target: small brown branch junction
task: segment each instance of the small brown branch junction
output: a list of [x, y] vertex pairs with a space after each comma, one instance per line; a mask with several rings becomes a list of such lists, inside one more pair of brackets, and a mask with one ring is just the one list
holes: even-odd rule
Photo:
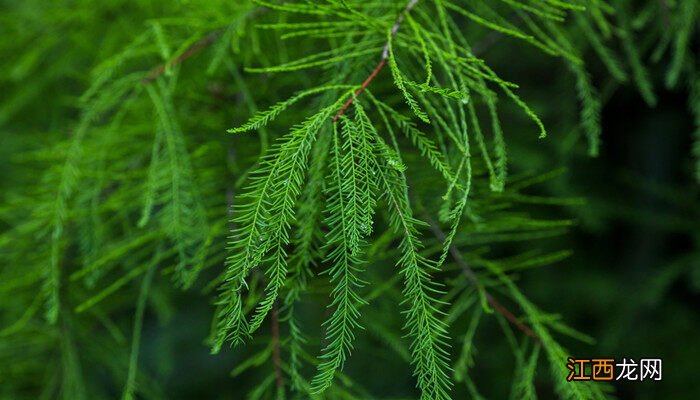
[[[506, 320], [535, 341], [541, 343], [540, 339], [533, 330], [523, 323], [494, 297], [489, 293], [485, 291], [486, 302], [497, 312], [503, 316]], [[449, 245], [449, 251], [451, 256], [467, 278], [474, 287], [480, 287], [479, 278], [466, 261], [457, 247], [453, 245]], [[447, 239], [445, 233], [440, 229], [438, 225], [433, 219], [426, 215], [426, 218], [430, 228], [438, 239], [443, 242]]]
[[198, 53], [205, 48], [212, 44], [218, 39], [223, 30], [219, 29], [210, 33], [195, 43], [184, 52], [174, 59], [158, 66], [151, 70], [147, 76], [142, 79], [141, 83], [145, 85], [150, 83], [165, 72], [167, 68], [170, 68], [183, 62]]
[[[378, 63], [374, 69], [361, 86], [354, 94], [344, 105], [333, 118], [334, 124], [342, 116], [353, 103], [358, 96], [362, 94], [386, 64], [390, 51], [390, 41], [387, 41], [384, 46], [380, 61]], [[392, 26], [390, 34], [392, 39], [394, 38], [408, 14], [418, 2], [418, 0], [410, 0], [404, 9], [397, 18], [393, 26]]]

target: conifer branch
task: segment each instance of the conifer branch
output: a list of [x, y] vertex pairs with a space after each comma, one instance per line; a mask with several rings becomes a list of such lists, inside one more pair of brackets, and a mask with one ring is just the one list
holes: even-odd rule
[[[468, 372], [475, 361], [476, 333], [484, 310], [494, 313], [516, 358], [511, 398], [533, 398], [539, 353], [546, 354], [560, 399], [604, 399], [598, 386], [570, 385], [560, 375], [568, 352], [557, 343], [554, 334], [589, 340], [528, 301], [508, 274], [558, 261], [569, 252], [542, 253], [518, 244], [502, 246], [519, 254], [494, 260], [488, 253], [490, 243], [541, 239], [563, 234], [568, 221], [535, 219], [523, 205], [572, 204], [568, 199], [532, 196], [519, 191], [558, 174], [512, 176], [507, 182], [506, 134], [516, 120], [499, 121], [501, 98], [513, 102], [546, 133], [534, 110], [568, 104], [564, 92], [548, 90], [539, 103], [524, 102], [516, 84], [495, 74], [513, 58], [500, 52], [485, 60], [477, 57], [509, 37], [534, 47], [544, 56], [560, 57], [573, 73], [581, 107], [580, 120], [594, 156], [601, 137], [603, 101], [617, 84], [634, 83], [649, 103], [656, 101], [653, 85], [663, 69], [667, 87], [691, 86], [689, 107], [696, 120], [693, 152], [700, 181], [700, 79], [693, 51], [700, 5], [697, 1], [646, 0], [643, 8], [630, 0], [576, 0], [426, 1], [299, 0], [246, 0], [218, 6], [199, 2], [167, 12], [134, 1], [134, 26], [148, 26], [136, 37], [132, 26], [104, 31], [99, 18], [85, 18], [110, 37], [96, 43], [82, 30], [65, 29], [60, 35], [37, 35], [18, 23], [3, 49], [21, 52], [6, 65], [9, 77], [0, 86], [21, 89], [0, 103], [0, 125], [19, 117], [12, 129], [74, 131], [70, 138], [51, 138], [44, 149], [23, 154], [20, 162], [39, 162], [47, 167], [35, 185], [32, 165], [12, 169], [27, 178], [3, 180], [0, 196], [0, 264], [21, 268], [0, 268], [0, 295], [6, 296], [0, 325], [20, 319], [0, 332], [0, 376], [11, 376], [0, 391], [10, 397], [100, 398], [112, 390], [83, 382], [104, 382], [101, 370], [125, 370], [124, 398], [169, 396], [140, 364], [140, 351], [154, 339], [141, 330], [170, 311], [165, 306], [180, 295], [159, 284], [156, 306], [146, 312], [148, 295], [158, 270], [186, 289], [198, 279], [210, 289], [220, 287], [210, 341], [214, 354], [225, 344], [242, 345], [264, 327], [256, 346], [235, 350], [247, 360], [237, 363], [233, 376], [259, 366], [266, 377], [252, 384], [247, 399], [285, 398], [289, 389], [296, 398], [372, 398], [376, 377], [344, 370], [356, 356], [366, 363], [368, 338], [358, 333], [364, 328], [412, 366], [421, 400], [480, 397], [475, 386], [487, 391], [489, 380], [471, 381]], [[79, 99], [80, 113], [65, 114], [65, 96], [39, 96], [64, 84], [55, 78], [79, 77], [75, 89], [89, 73], [92, 81]], [[235, 90], [249, 107], [218, 107], [202, 85]], [[223, 120], [241, 120], [252, 114], [249, 120], [229, 133], [259, 132], [260, 142], [247, 137], [228, 143], [220, 133]], [[398, 97], [382, 103], [371, 91], [382, 84], [395, 84]], [[596, 87], [601, 77], [586, 67], [600, 62], [609, 70], [612, 85]], [[423, 200], [439, 212], [440, 220], [414, 217]], [[569, 112], [544, 112], [548, 119], [569, 127]], [[129, 341], [119, 328], [133, 321], [130, 353], [116, 354]], [[244, 71], [268, 74], [286, 72], [274, 80], [241, 75]], [[474, 311], [464, 336], [457, 336], [464, 313]], [[301, 121], [278, 135], [265, 127]], [[539, 61], [529, 65], [527, 56], [519, 59], [524, 71], [545, 66]], [[26, 11], [0, 14], [10, 26]], [[529, 154], [521, 141], [513, 141], [514, 155]], [[321, 293], [329, 298], [325, 313], [315, 303]], [[424, 247], [421, 236], [426, 233], [441, 240]], [[573, 142], [552, 143], [565, 156]], [[269, 19], [262, 25], [247, 22], [264, 12]], [[667, 60], [665, 68], [649, 68], [647, 61]], [[485, 246], [467, 257], [464, 244]], [[414, 115], [431, 126], [425, 132], [412, 120]], [[305, 332], [305, 323], [322, 319], [323, 323]], [[458, 356], [451, 347], [457, 340], [465, 342]], [[47, 322], [35, 316], [45, 302]], [[258, 112], [257, 100], [275, 104]], [[32, 344], [32, 357], [24, 357], [25, 343]], [[104, 56], [90, 71], [86, 62]], [[442, 269], [448, 256], [455, 271]], [[57, 22], [39, 12], [48, 27]], [[299, 71], [324, 71], [322, 78]], [[112, 336], [102, 339], [100, 323]], [[12, 187], [25, 179], [34, 186]], [[65, 39], [82, 45], [64, 47]], [[52, 107], [49, 125], [43, 114]], [[321, 347], [315, 356], [306, 347]], [[247, 397], [236, 388], [233, 397]]]
[[333, 118], [334, 124], [341, 117], [354, 102], [356, 98], [360, 96], [367, 88], [386, 64], [390, 53], [390, 49], [391, 41], [395, 36], [409, 13], [419, 1], [417, 0], [410, 0], [397, 18], [390, 31], [389, 38], [384, 45], [380, 61], [374, 69], [351, 98], [350, 97], [344, 105]]
[[[210, 32], [206, 35], [196, 42], [181, 54], [172, 60], [166, 62], [159, 65], [150, 71], [148, 75], [142, 79], [141, 84], [147, 85], [160, 76], [168, 69], [178, 65], [197, 54], [217, 41], [227, 29], [225, 28], [220, 28]], [[248, 17], [252, 17], [267, 11], [268, 9], [260, 7], [248, 13]]]
[[[497, 312], [517, 328], [530, 337], [539, 343], [542, 343], [535, 332], [522, 322], [510, 311], [484, 289], [484, 295], [489, 305]], [[449, 251], [456, 264], [458, 265], [466, 277], [467, 277], [474, 287], [483, 287], [477, 275], [467, 263], [457, 247], [454, 245], [449, 245]], [[446, 235], [439, 227], [434, 219], [426, 214], [425, 217], [431, 230], [439, 240], [444, 242], [446, 239]]]
[[378, 180], [385, 191], [383, 196], [387, 203], [390, 213], [390, 224], [396, 233], [403, 236], [399, 245], [402, 254], [397, 262], [404, 280], [404, 303], [409, 305], [406, 311], [406, 322], [404, 326], [412, 340], [410, 348], [416, 376], [421, 393], [421, 400], [451, 400], [449, 393], [452, 383], [448, 375], [450, 353], [446, 350], [448, 337], [446, 324], [438, 317], [442, 312], [439, 308], [442, 303], [436, 299], [434, 295], [443, 293], [431, 278], [430, 271], [436, 269], [436, 264], [418, 253], [422, 245], [419, 239], [417, 226], [425, 223], [413, 217], [407, 194], [407, 186], [405, 176], [402, 172], [383, 166], [375, 159]]
[[195, 43], [184, 52], [174, 59], [159, 65], [152, 70], [141, 82], [144, 86], [150, 83], [165, 72], [166, 70], [183, 62], [195, 55], [215, 42], [216, 42], [224, 31], [224, 29], [218, 29], [211, 32]]
[[[491, 295], [487, 292], [487, 299], [489, 303], [497, 312], [503, 316], [512, 324], [524, 333], [539, 343], [540, 340], [533, 330], [523, 323], [511, 312]], [[460, 266], [463, 268], [466, 264], [464, 266]]]

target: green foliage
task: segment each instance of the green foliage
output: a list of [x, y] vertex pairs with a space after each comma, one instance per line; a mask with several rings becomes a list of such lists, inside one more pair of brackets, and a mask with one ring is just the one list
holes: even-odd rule
[[158, 204], [163, 215], [159, 220], [167, 222], [163, 229], [171, 239], [178, 253], [179, 262], [175, 269], [176, 279], [186, 287], [192, 284], [204, 262], [208, 230], [203, 207], [197, 190], [183, 136], [176, 119], [173, 104], [165, 84], [161, 81], [158, 83], [160, 94], [151, 86], [147, 87], [158, 118], [147, 187], [147, 192], [143, 213], [138, 225], [142, 227], [148, 223], [153, 208]]
[[[649, 106], [658, 103], [648, 64], [652, 54], [667, 54], [665, 80], [669, 89], [691, 81], [689, 107], [696, 119], [693, 153], [700, 181], [700, 82], [691, 46], [700, 7], [696, 1], [670, 2], [670, 30], [652, 26], [655, 2], [547, 0], [457, 1], [187, 1], [169, 8], [150, 1], [116, 2], [61, 2], [46, 9], [36, 0], [10, 5], [0, 13], [3, 29], [17, 39], [0, 41], [2, 53], [19, 55], [6, 62], [0, 90], [13, 94], [0, 103], [2, 135], [26, 134], [28, 144], [13, 155], [21, 170], [0, 196], [0, 300], [7, 304], [0, 320], [0, 398], [124, 398], [167, 398], [161, 377], [142, 355], [154, 355], [142, 342], [160, 328], [149, 320], [149, 312], [166, 325], [196, 295], [216, 304], [208, 343], [212, 353], [237, 357], [231, 375], [253, 380], [237, 389], [236, 398], [376, 398], [377, 385], [351, 365], [358, 353], [367, 353], [368, 336], [384, 344], [392, 358], [412, 367], [413, 378], [392, 374], [391, 379], [410, 383], [399, 396], [426, 399], [481, 398], [475, 376], [477, 334], [491, 322], [498, 322], [515, 364], [509, 395], [514, 399], [535, 399], [541, 381], [563, 399], [605, 399], [611, 396], [606, 385], [566, 383], [564, 336], [587, 338], [542, 311], [519, 289], [518, 278], [528, 270], [564, 260], [572, 253], [540, 244], [566, 233], [573, 222], [557, 215], [556, 206], [581, 205], [579, 199], [529, 194], [555, 174], [522, 172], [508, 152], [524, 137], [547, 139], [548, 107], [533, 100], [526, 75], [505, 79], [486, 53], [489, 48], [527, 45], [536, 60], [553, 58], [571, 71], [580, 111], [577, 123], [587, 138], [589, 156], [600, 155], [602, 142], [601, 114], [605, 99], [589, 67], [601, 63], [610, 78], [603, 88], [632, 81]], [[513, 321], [496, 297], [524, 317]], [[124, 7], [129, 9], [113, 24], [103, 23]], [[538, 373], [545, 362], [552, 374], [545, 382]], [[640, 34], [656, 47], [637, 44]], [[557, 103], [555, 93], [546, 93], [547, 102]], [[224, 135], [232, 120], [242, 123]], [[260, 333], [268, 321], [271, 334]], [[274, 104], [261, 112], [258, 104]]]
[[371, 174], [371, 142], [374, 138], [371, 132], [367, 132], [361, 120], [357, 123], [342, 116], [342, 139], [334, 124], [331, 167], [331, 183], [327, 188], [328, 204], [326, 222], [329, 228], [327, 235], [327, 244], [333, 248], [328, 253], [325, 260], [331, 267], [327, 272], [334, 287], [331, 293], [333, 299], [329, 307], [334, 311], [325, 323], [327, 344], [321, 357], [324, 361], [318, 365], [318, 373], [313, 382], [315, 393], [321, 393], [329, 387], [336, 370], [341, 368], [353, 348], [354, 330], [360, 327], [358, 319], [360, 315], [358, 307], [367, 303], [356, 291], [365, 284], [358, 275], [362, 273], [361, 247], [365, 244], [365, 237], [371, 233], [372, 217], [376, 203], [374, 199]]

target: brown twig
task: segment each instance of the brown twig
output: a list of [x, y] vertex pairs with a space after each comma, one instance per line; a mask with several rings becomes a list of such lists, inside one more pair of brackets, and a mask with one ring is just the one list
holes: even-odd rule
[[[341, 117], [354, 102], [356, 98], [364, 92], [377, 75], [383, 68], [386, 64], [390, 51], [390, 41], [387, 41], [384, 46], [380, 61], [371, 73], [365, 80], [360, 87], [354, 94], [354, 96], [349, 99], [333, 118], [334, 124]], [[393, 39], [410, 11], [418, 2], [418, 0], [410, 0], [397, 18], [391, 29], [391, 38]]]
[[[511, 312], [499, 302], [489, 293], [484, 290], [485, 296], [488, 303], [492, 308], [512, 324], [528, 336], [540, 343], [540, 339], [533, 330], [523, 323]], [[453, 245], [449, 245], [449, 251], [456, 264], [460, 267], [462, 271], [469, 280], [473, 286], [478, 287], [482, 286], [478, 277], [464, 259], [458, 248]], [[438, 239], [444, 242], [446, 240], [446, 236], [435, 221], [427, 214], [425, 216], [430, 228]]]
[[273, 352], [272, 357], [275, 376], [277, 389], [280, 390], [284, 390], [284, 380], [282, 372], [281, 361], [280, 339], [279, 318], [278, 304], [275, 300], [271, 314], [271, 326], [272, 334]]
[[210, 33], [195, 43], [179, 56], [172, 60], [162, 64], [153, 69], [141, 82], [143, 84], [148, 84], [166, 71], [166, 69], [177, 65], [183, 62], [196, 54], [216, 41], [220, 36], [224, 29], [218, 29]]
[[488, 293], [486, 293], [486, 297], [488, 302], [493, 308], [496, 311], [508, 320], [512, 324], [524, 333], [539, 343], [540, 341], [539, 337], [528, 326], [523, 323], [513, 314], [492, 296]]
[[[184, 52], [174, 59], [155, 67], [147, 76], [142, 79], [141, 84], [147, 84], [151, 82], [166, 71], [166, 69], [177, 65], [192, 57], [210, 45], [217, 41], [226, 30], [226, 28], [219, 28], [211, 32], [196, 42]], [[266, 12], [267, 8], [260, 7], [249, 12], [246, 18], [250, 18]]]

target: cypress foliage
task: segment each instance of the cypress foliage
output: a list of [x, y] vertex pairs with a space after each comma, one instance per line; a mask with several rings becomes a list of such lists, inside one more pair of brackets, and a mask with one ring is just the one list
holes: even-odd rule
[[[595, 159], [605, 147], [600, 116], [609, 92], [620, 85], [633, 85], [649, 107], [659, 103], [651, 70], [662, 68], [666, 88], [689, 88], [689, 108], [695, 118], [692, 152], [695, 175], [700, 182], [700, 80], [695, 59], [700, 8], [698, 1], [456, 0], [193, 1], [167, 6], [152, 1], [56, 2], [48, 7], [32, 0], [5, 6], [0, 13], [7, 39], [1, 39], [3, 71], [0, 121], [5, 137], [24, 135], [25, 144], [12, 145], [12, 177], [2, 184], [0, 214], [0, 398], [174, 398], [165, 388], [160, 356], [141, 343], [159, 327], [153, 321], [174, 319], [190, 300], [210, 303], [196, 314], [213, 315], [209, 337], [199, 337], [211, 350], [211, 360], [236, 360], [216, 367], [243, 383], [221, 398], [313, 398], [344, 399], [387, 398], [374, 378], [350, 367], [354, 359], [372, 359], [371, 341], [412, 370], [386, 371], [385, 379], [406, 382], [398, 397], [442, 400], [481, 397], [475, 366], [476, 337], [485, 324], [496, 323], [512, 356], [509, 398], [535, 400], [541, 382], [561, 399], [613, 399], [605, 383], [566, 383], [566, 335], [585, 342], [588, 338], [541, 309], [518, 284], [529, 269], [561, 262], [572, 254], [565, 248], [551, 249], [551, 239], [563, 235], [574, 222], [551, 210], [581, 203], [576, 197], [531, 195], [557, 175], [557, 171], [524, 172], [518, 149], [525, 135], [574, 152], [546, 122], [556, 110], [557, 94], [546, 92], [544, 105], [528, 92], [528, 76], [505, 76], [488, 58], [490, 48], [527, 48], [538, 61], [561, 63], [571, 74], [570, 94], [579, 102], [575, 125], [583, 134], [588, 155]], [[546, 158], [545, 144], [527, 150]], [[607, 79], [600, 82], [592, 76], [598, 65]], [[173, 335], [188, 326], [170, 326]]]

